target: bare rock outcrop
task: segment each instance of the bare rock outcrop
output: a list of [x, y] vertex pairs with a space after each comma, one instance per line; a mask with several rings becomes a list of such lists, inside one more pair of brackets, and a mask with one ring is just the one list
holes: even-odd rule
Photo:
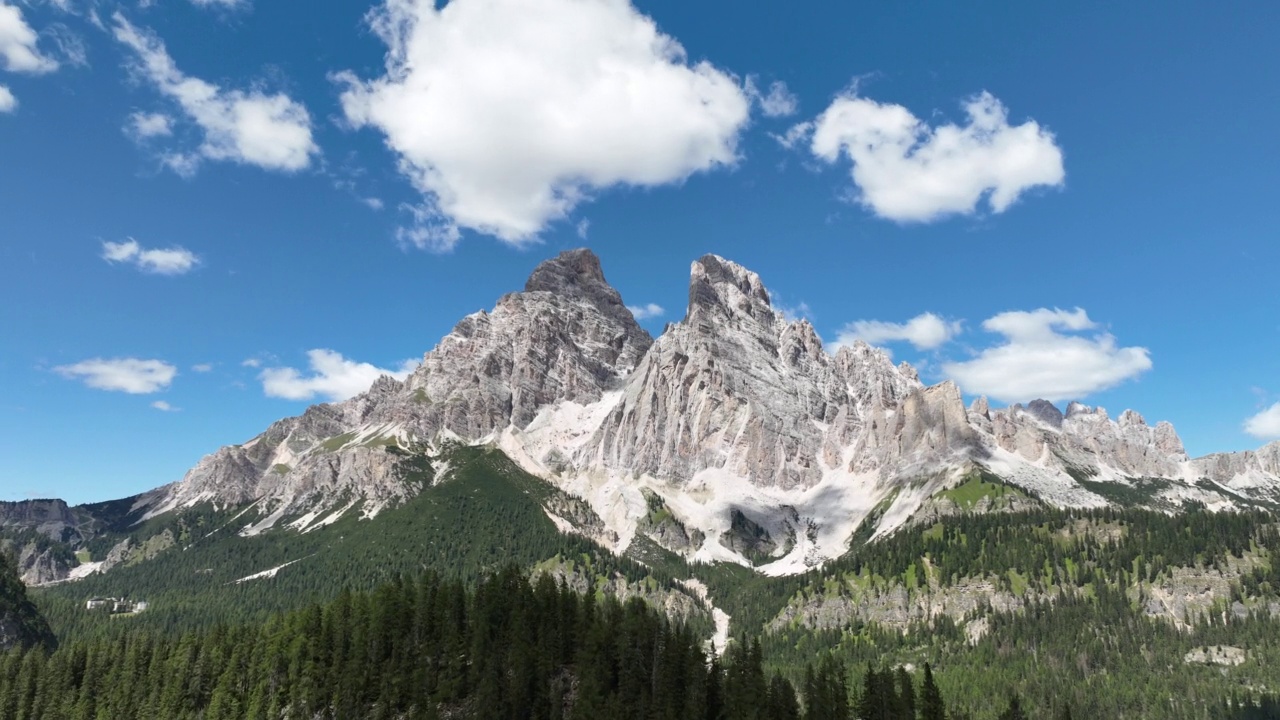
[[840, 450], [861, 430], [864, 409], [896, 402], [919, 386], [918, 380], [903, 373], [883, 354], [863, 344], [828, 356], [812, 326], [805, 320], [789, 322], [774, 307], [758, 275], [718, 256], [707, 255], [692, 264], [687, 314], [659, 338], [630, 377], [623, 397], [581, 454], [605, 466], [680, 482], [707, 468], [724, 469], [755, 484], [786, 489], [812, 487], [823, 478], [823, 460], [828, 466], [840, 462]]

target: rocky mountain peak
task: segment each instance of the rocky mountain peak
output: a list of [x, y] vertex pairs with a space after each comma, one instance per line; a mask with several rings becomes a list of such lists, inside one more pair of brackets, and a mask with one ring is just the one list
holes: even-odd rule
[[1054, 404], [1049, 401], [1041, 399], [1037, 399], [1029, 402], [1024, 410], [1029, 414], [1043, 422], [1051, 427], [1058, 428], [1062, 427], [1064, 419], [1064, 415]]
[[1146, 422], [1142, 415], [1131, 409], [1127, 409], [1118, 417], [1118, 424], [1122, 427], [1136, 426], [1139, 427], [1146, 427]]
[[990, 420], [990, 405], [987, 396], [979, 396], [970, 404], [969, 412], [986, 420]]
[[579, 248], [561, 252], [557, 257], [541, 262], [534, 270], [526, 282], [524, 292], [548, 291], [563, 295], [590, 294], [601, 291], [617, 295], [616, 290], [609, 286], [606, 280], [598, 257], [588, 248]]
[[1065, 419], [1080, 419], [1096, 421], [1102, 421], [1109, 420], [1109, 416], [1105, 408], [1101, 407], [1092, 407], [1076, 401], [1069, 403], [1065, 415]]
[[772, 308], [770, 296], [758, 275], [738, 264], [713, 254], [707, 254], [692, 263], [689, 290], [689, 303], [686, 321], [692, 321], [704, 315], [708, 319], [745, 316], [764, 324], [771, 324], [782, 318]]

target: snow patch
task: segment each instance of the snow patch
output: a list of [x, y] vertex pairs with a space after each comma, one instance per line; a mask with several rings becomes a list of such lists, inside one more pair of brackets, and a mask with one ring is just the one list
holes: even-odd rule
[[238, 534], [242, 537], [251, 537], [256, 536], [267, 530], [271, 529], [279, 520], [283, 518], [289, 508], [286, 504], [282, 504], [279, 508], [258, 522], [246, 526], [240, 530]]
[[257, 573], [243, 577], [234, 581], [234, 584], [239, 584], [250, 581], [260, 579], [270, 579], [275, 577], [280, 570], [293, 564], [300, 561], [300, 560], [290, 561], [270, 569]]

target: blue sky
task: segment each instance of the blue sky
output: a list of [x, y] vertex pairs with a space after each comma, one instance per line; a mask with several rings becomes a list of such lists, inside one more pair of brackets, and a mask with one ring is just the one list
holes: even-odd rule
[[252, 437], [273, 420], [356, 390], [380, 370], [403, 371], [464, 316], [519, 288], [535, 263], [568, 247], [591, 246], [629, 305], [666, 309], [642, 321], [654, 332], [683, 315], [689, 261], [711, 251], [758, 270], [780, 304], [811, 320], [829, 345], [864, 336], [918, 366], [927, 383], [954, 377], [970, 397], [982, 391], [1003, 404], [1046, 395], [1173, 421], [1192, 455], [1253, 447], [1280, 435], [1277, 188], [1280, 184], [1279, 5], [1175, 2], [1053, 11], [1004, 3], [755, 3], [598, 0], [471, 0], [297, 5], [256, 0], [0, 0], [0, 500], [52, 495], [78, 502], [116, 498], [176, 480], [207, 451]]

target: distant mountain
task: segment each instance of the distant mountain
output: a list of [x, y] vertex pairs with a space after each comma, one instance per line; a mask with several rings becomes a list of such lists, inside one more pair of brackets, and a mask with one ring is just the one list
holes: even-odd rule
[[[468, 315], [425, 356], [422, 365], [404, 381], [381, 377], [368, 391], [345, 402], [313, 406], [300, 416], [281, 420], [244, 444], [225, 447], [201, 460], [181, 481], [95, 510], [135, 522], [202, 505], [235, 512], [241, 535], [252, 536], [276, 527], [305, 532], [352, 514], [368, 519], [415, 496], [424, 486], [407, 479], [416, 457], [438, 458], [444, 444], [457, 441], [500, 448], [526, 471], [585, 501], [605, 527], [592, 535], [620, 554], [640, 536], [691, 560], [736, 562], [775, 576], [801, 572], [844, 554], [855, 531], [882, 538], [905, 525], [966, 511], [946, 494], [976, 477], [995, 478], [1019, 490], [1019, 499], [991, 505], [990, 510], [1124, 506], [1173, 511], [1192, 505], [1215, 509], [1273, 507], [1280, 501], [1280, 442], [1251, 451], [1190, 459], [1169, 423], [1150, 425], [1133, 410], [1112, 419], [1105, 410], [1071, 402], [1064, 411], [1043, 400], [996, 410], [982, 397], [966, 407], [954, 382], [923, 386], [915, 369], [860, 341], [829, 354], [807, 320], [787, 321], [756, 273], [711, 254], [692, 263], [687, 313], [655, 340], [637, 324], [591, 251], [579, 248], [538, 265], [522, 291], [502, 297], [492, 311]], [[26, 527], [73, 528], [84, 522], [61, 516], [27, 520]], [[576, 530], [574, 520], [547, 510], [564, 530]]]

